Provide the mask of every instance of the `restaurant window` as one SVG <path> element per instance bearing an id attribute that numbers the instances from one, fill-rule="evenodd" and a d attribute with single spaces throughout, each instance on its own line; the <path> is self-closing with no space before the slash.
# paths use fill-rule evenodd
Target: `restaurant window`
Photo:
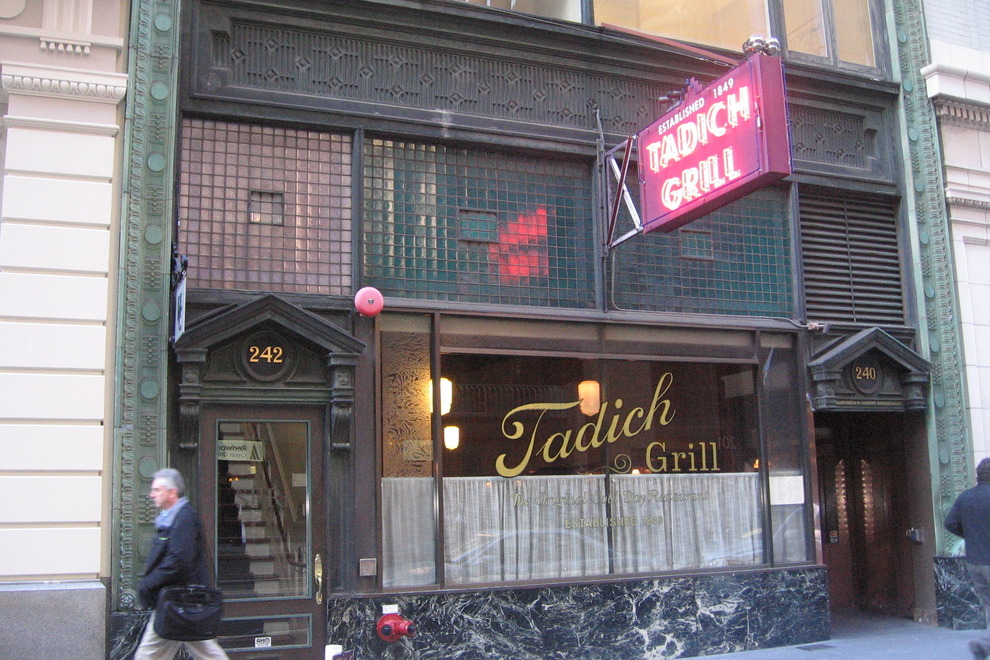
<path id="1" fill-rule="evenodd" d="M 582 17 L 582 0 L 460 0 L 469 4 L 483 6 L 496 9 L 510 10 L 539 16 L 579 22 Z"/>
<path id="2" fill-rule="evenodd" d="M 765 470 L 759 418 L 761 378 L 756 364 L 534 355 L 511 355 L 475 352 L 440 352 L 439 385 L 435 388 L 424 363 L 416 368 L 417 378 L 396 379 L 394 366 L 383 367 L 385 468 L 383 514 L 386 588 L 435 583 L 453 585 L 545 580 L 713 568 L 768 565 L 778 550 L 780 561 L 805 561 L 806 527 L 800 454 L 787 458 L 780 476 L 794 477 L 773 482 L 774 511 L 764 510 Z M 433 479 L 425 459 L 419 472 L 405 474 L 394 469 L 396 427 L 433 450 L 438 480 Z M 798 415 L 783 411 L 784 427 L 774 432 L 788 453 L 800 439 Z M 773 406 L 798 407 L 796 389 L 775 391 Z M 388 389 L 400 392 L 403 408 L 420 410 L 414 417 L 397 411 Z M 778 367 L 786 370 L 793 355 L 783 353 Z M 408 349 L 383 342 L 383 352 Z M 434 527 L 434 492 L 441 524 Z M 411 511 L 422 519 L 418 526 L 406 518 Z"/>
<path id="3" fill-rule="evenodd" d="M 382 506 L 385 518 L 383 529 L 383 584 L 386 588 L 428 585 L 436 582 L 435 559 L 436 520 L 434 514 L 435 481 L 433 477 L 434 445 L 431 429 L 433 390 L 431 375 L 431 335 L 429 318 L 416 316 L 391 315 L 382 317 L 381 349 L 382 463 Z"/>
<path id="4" fill-rule="evenodd" d="M 788 49 L 792 55 L 799 53 L 827 59 L 834 64 L 845 63 L 870 67 L 877 67 L 876 52 L 873 36 L 873 25 L 869 0 L 783 0 L 783 9 Z"/>

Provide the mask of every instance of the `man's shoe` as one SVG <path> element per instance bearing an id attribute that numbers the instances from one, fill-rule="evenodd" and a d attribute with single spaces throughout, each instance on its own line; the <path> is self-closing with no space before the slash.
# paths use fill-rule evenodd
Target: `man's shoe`
<path id="1" fill-rule="evenodd" d="M 973 660 L 986 660 L 988 657 L 988 653 L 984 651 L 978 642 L 974 641 L 969 641 L 969 648 L 973 655 Z"/>

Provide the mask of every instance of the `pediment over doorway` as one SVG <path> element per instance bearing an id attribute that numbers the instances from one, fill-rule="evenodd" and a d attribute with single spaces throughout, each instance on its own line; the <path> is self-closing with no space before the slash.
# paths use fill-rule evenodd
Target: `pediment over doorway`
<path id="1" fill-rule="evenodd" d="M 922 410 L 926 408 L 931 368 L 931 364 L 908 346 L 879 328 L 868 328 L 824 347 L 808 363 L 812 381 L 812 400 L 815 411 L 891 411 Z"/>
<path id="2" fill-rule="evenodd" d="M 274 295 L 269 294 L 197 319 L 176 342 L 174 349 L 180 375 L 178 385 L 179 448 L 197 449 L 201 407 L 206 404 L 275 405 L 324 405 L 327 412 L 327 446 L 343 450 L 349 447 L 350 421 L 354 396 L 355 366 L 366 345 L 332 322 Z"/>

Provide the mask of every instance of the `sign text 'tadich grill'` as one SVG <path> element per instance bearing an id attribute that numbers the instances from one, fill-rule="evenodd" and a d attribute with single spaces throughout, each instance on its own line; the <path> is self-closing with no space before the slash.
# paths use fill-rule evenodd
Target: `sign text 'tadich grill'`
<path id="1" fill-rule="evenodd" d="M 703 88 L 693 78 L 681 104 L 637 134 L 642 223 L 644 231 L 671 231 L 790 174 L 791 170 L 789 132 L 782 66 L 779 59 L 756 53 L 725 75 Z"/>

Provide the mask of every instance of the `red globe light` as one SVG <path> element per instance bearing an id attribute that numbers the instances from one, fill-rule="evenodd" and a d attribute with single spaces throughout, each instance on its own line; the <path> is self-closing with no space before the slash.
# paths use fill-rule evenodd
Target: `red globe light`
<path id="1" fill-rule="evenodd" d="M 383 296 L 375 287 L 364 287 L 357 292 L 354 300 L 356 309 L 361 316 L 373 317 L 377 315 L 382 311 L 384 304 Z"/>

